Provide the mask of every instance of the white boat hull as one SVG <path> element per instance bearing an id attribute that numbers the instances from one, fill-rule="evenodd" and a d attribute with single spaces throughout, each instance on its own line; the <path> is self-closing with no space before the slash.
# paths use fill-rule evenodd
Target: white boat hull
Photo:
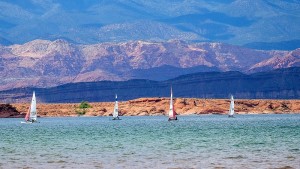
<path id="1" fill-rule="evenodd" d="M 29 122 L 21 121 L 22 124 L 32 124 L 34 122 Z"/>
<path id="2" fill-rule="evenodd" d="M 37 123 L 41 123 L 38 121 L 21 121 L 22 124 L 28 124 Z"/>

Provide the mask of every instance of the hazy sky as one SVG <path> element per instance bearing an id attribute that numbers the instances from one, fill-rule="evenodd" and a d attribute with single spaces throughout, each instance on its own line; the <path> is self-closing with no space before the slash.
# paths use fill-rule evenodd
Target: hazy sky
<path id="1" fill-rule="evenodd" d="M 146 0 L 2 0 L 0 3 L 0 42 L 23 43 L 35 39 L 52 39 L 63 38 L 74 42 L 83 43 L 94 43 L 108 41 L 149 40 L 155 40 L 160 41 L 164 40 L 177 39 L 192 41 L 217 41 L 235 44 L 244 44 L 254 42 L 274 42 L 287 41 L 295 39 L 300 39 L 300 2 L 295 0 L 222 0 Z"/>

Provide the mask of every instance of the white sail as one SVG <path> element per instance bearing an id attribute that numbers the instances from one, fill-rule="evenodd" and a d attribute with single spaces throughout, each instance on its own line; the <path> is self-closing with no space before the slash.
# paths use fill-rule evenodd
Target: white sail
<path id="1" fill-rule="evenodd" d="M 170 103 L 169 116 L 169 118 L 173 118 L 173 101 L 172 92 L 172 88 L 171 86 L 171 90 Z"/>
<path id="2" fill-rule="evenodd" d="M 36 103 L 36 101 L 35 92 L 33 92 L 32 101 L 31 100 L 30 115 L 29 120 L 33 120 L 36 121 L 37 119 Z"/>
<path id="3" fill-rule="evenodd" d="M 118 107 L 117 94 L 115 97 L 115 104 L 114 108 L 113 117 L 116 118 L 118 117 Z"/>
<path id="4" fill-rule="evenodd" d="M 174 109 L 173 101 L 173 97 L 172 88 L 171 86 L 171 93 L 170 102 L 169 117 L 169 121 L 172 120 L 177 120 L 176 113 Z"/>
<path id="5" fill-rule="evenodd" d="M 233 116 L 234 114 L 234 99 L 232 95 L 231 94 L 231 99 L 229 112 L 229 116 Z"/>

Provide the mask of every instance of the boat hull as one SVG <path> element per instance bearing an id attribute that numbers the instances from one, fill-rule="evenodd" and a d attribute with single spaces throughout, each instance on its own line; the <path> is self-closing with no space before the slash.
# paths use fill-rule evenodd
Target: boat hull
<path id="1" fill-rule="evenodd" d="M 39 123 L 41 122 L 34 120 L 30 121 L 21 121 L 21 123 L 26 124 Z"/>
<path id="2" fill-rule="evenodd" d="M 32 124 L 34 122 L 26 121 L 21 121 L 22 124 Z"/>
<path id="3" fill-rule="evenodd" d="M 176 116 L 175 118 L 169 118 L 168 121 L 171 121 L 178 120 Z"/>

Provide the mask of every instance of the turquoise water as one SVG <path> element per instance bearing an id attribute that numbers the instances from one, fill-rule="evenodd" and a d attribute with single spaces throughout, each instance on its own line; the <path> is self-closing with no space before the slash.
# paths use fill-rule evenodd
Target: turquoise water
<path id="1" fill-rule="evenodd" d="M 178 121 L 167 122 L 167 117 L 160 116 L 124 117 L 118 121 L 113 121 L 108 117 L 48 118 L 39 118 L 40 123 L 32 124 L 21 124 L 22 119 L 0 119 L 0 168 L 224 168 L 280 168 L 285 167 L 300 168 L 300 115 L 239 115 L 235 118 L 219 115 L 204 115 L 200 116 L 180 116 Z"/>

